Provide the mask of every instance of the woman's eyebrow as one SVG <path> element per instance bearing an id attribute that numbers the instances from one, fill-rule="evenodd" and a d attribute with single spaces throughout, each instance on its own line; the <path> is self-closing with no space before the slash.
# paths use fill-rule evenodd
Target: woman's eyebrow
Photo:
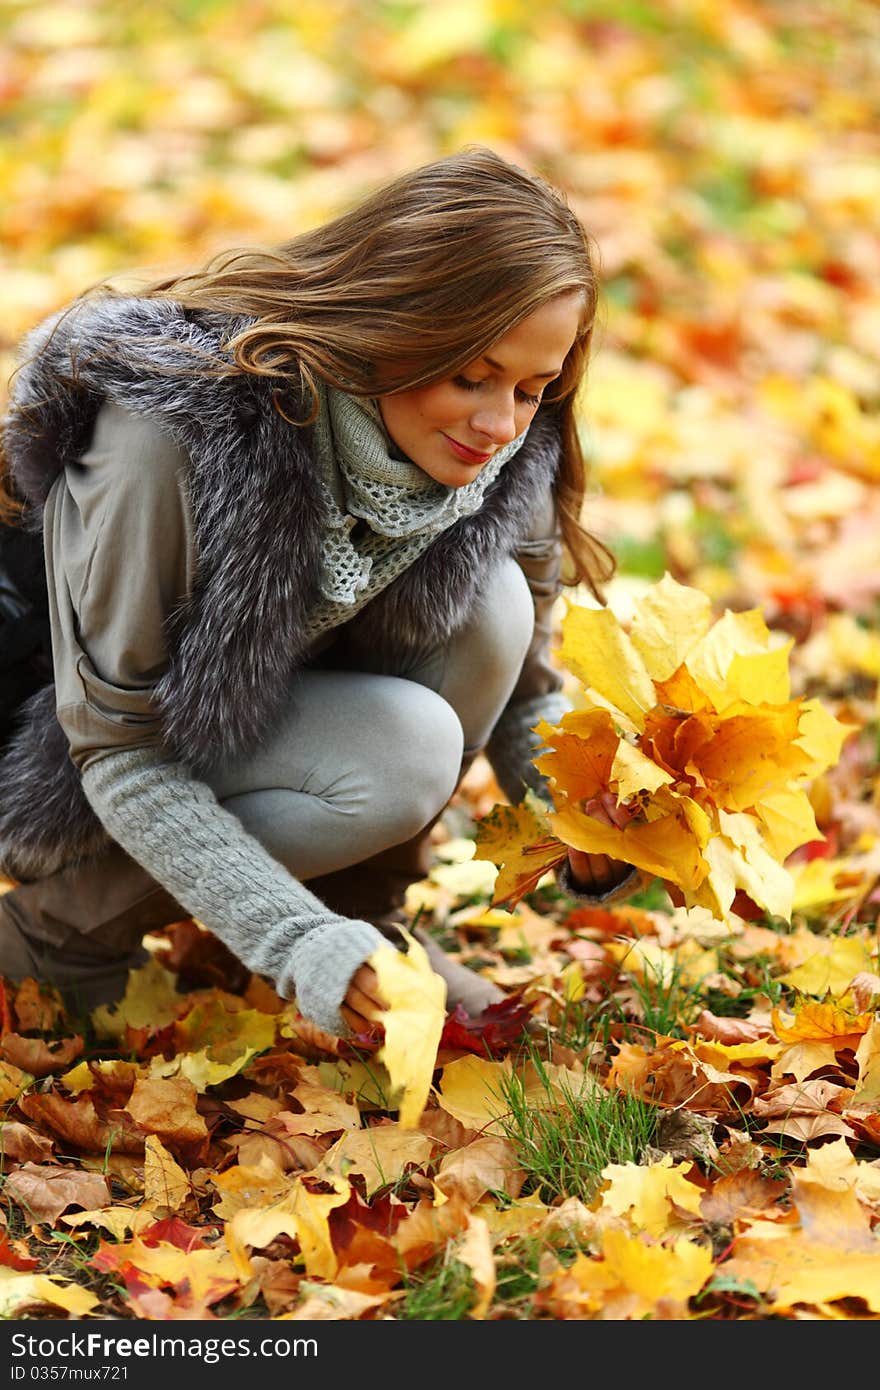
<path id="1" fill-rule="evenodd" d="M 559 375 L 559 369 L 546 372 L 539 372 L 529 373 L 526 379 L 550 379 Z M 502 365 L 484 353 L 483 360 L 493 368 L 500 371 L 506 370 Z"/>

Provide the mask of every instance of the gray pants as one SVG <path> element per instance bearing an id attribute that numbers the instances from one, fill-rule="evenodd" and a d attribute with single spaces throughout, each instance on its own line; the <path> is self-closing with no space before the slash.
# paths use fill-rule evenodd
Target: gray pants
<path id="1" fill-rule="evenodd" d="M 230 762 L 206 779 L 223 805 L 294 875 L 304 881 L 353 865 L 412 837 L 442 811 L 455 788 L 463 755 L 481 750 L 513 691 L 532 637 L 535 607 L 520 565 L 511 559 L 496 568 L 471 620 L 446 647 L 433 646 L 409 658 L 380 661 L 360 637 L 355 619 L 318 659 L 318 665 L 296 677 L 285 716 L 255 755 Z M 141 959 L 141 936 L 187 916 L 183 908 L 116 844 L 98 857 L 14 889 L 0 897 L 0 974 L 15 980 L 29 975 L 68 987 L 81 983 L 84 1002 L 100 997 L 102 985 Z"/>

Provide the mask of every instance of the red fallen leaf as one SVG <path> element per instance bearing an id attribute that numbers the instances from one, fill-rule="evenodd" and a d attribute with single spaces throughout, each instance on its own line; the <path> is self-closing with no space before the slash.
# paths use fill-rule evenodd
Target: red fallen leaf
<path id="1" fill-rule="evenodd" d="M 489 1006 L 479 1014 L 471 1017 L 460 1004 L 447 1016 L 437 1049 L 462 1050 L 491 1058 L 506 1050 L 520 1038 L 532 1015 L 531 1007 L 519 1003 L 523 991 L 518 991 L 499 1003 Z"/>
<path id="2" fill-rule="evenodd" d="M 125 1051 L 135 1058 L 146 1059 L 161 1055 L 167 1056 L 174 1051 L 174 1033 L 175 1023 L 173 1021 L 158 1030 L 151 1029 L 149 1025 L 139 1028 L 133 1028 L 130 1024 L 126 1025 L 124 1044 Z"/>
<path id="3" fill-rule="evenodd" d="M 789 487 L 817 481 L 825 471 L 825 461 L 817 456 L 811 455 L 797 457 L 792 461 L 783 485 Z"/>
<path id="4" fill-rule="evenodd" d="M 786 867 L 823 858 L 835 858 L 839 852 L 839 836 L 834 826 L 828 828 L 825 840 L 812 840 L 800 846 L 791 853 L 786 860 Z"/>
<path id="5" fill-rule="evenodd" d="M 368 1204 L 354 1189 L 348 1200 L 342 1205 L 330 1211 L 327 1218 L 334 1248 L 343 1249 L 348 1248 L 360 1227 L 366 1227 L 384 1237 L 392 1237 L 400 1222 L 406 1217 L 408 1210 L 407 1206 L 387 1193 L 377 1197 Z"/>
<path id="6" fill-rule="evenodd" d="M 219 1227 L 195 1227 L 186 1223 L 176 1216 L 171 1216 L 157 1221 L 139 1233 L 140 1239 L 144 1245 L 154 1247 L 161 1243 L 171 1244 L 185 1251 L 203 1247 L 212 1243 L 206 1237 L 210 1235 L 215 1238 L 219 1233 Z"/>
<path id="7" fill-rule="evenodd" d="M 595 905 L 586 905 L 572 910 L 561 924 L 565 932 L 587 931 L 607 938 L 634 937 L 653 934 L 655 927 L 650 915 L 644 910 L 627 906 L 611 909 Z"/>
<path id="8" fill-rule="evenodd" d="M 0 1236 L 0 1265 L 22 1272 L 30 1271 L 38 1267 L 40 1263 L 39 1259 L 31 1257 L 27 1254 L 21 1252 L 27 1249 L 22 1241 L 10 1242 L 5 1230 Z"/>

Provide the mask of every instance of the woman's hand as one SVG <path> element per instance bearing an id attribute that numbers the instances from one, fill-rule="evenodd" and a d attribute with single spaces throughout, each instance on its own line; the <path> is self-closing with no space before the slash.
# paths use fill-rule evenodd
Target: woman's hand
<path id="1" fill-rule="evenodd" d="M 607 893 L 624 881 L 632 873 L 632 866 L 624 861 L 613 858 L 605 854 L 593 854 L 568 847 L 568 864 L 572 883 L 582 892 L 597 896 Z M 584 804 L 584 809 L 587 814 L 604 824 L 623 829 L 638 811 L 617 804 L 615 797 L 609 792 L 605 792 Z"/>
<path id="2" fill-rule="evenodd" d="M 379 991 L 378 978 L 373 968 L 365 963 L 354 974 L 348 988 L 345 999 L 340 1007 L 340 1012 L 347 1025 L 355 1035 L 370 1035 L 378 1041 L 384 1032 L 378 1020 L 378 1015 L 388 1009 L 388 1005 Z"/>

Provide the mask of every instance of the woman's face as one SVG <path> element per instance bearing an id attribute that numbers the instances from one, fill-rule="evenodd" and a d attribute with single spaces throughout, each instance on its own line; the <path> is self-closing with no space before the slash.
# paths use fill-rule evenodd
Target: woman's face
<path id="1" fill-rule="evenodd" d="M 452 488 L 471 483 L 499 449 L 527 430 L 541 399 L 544 388 L 559 374 L 579 328 L 583 302 L 579 291 L 559 296 L 533 312 L 492 344 L 485 354 L 465 366 L 460 373 L 427 386 L 377 398 L 385 427 L 397 447 L 434 480 Z"/>

